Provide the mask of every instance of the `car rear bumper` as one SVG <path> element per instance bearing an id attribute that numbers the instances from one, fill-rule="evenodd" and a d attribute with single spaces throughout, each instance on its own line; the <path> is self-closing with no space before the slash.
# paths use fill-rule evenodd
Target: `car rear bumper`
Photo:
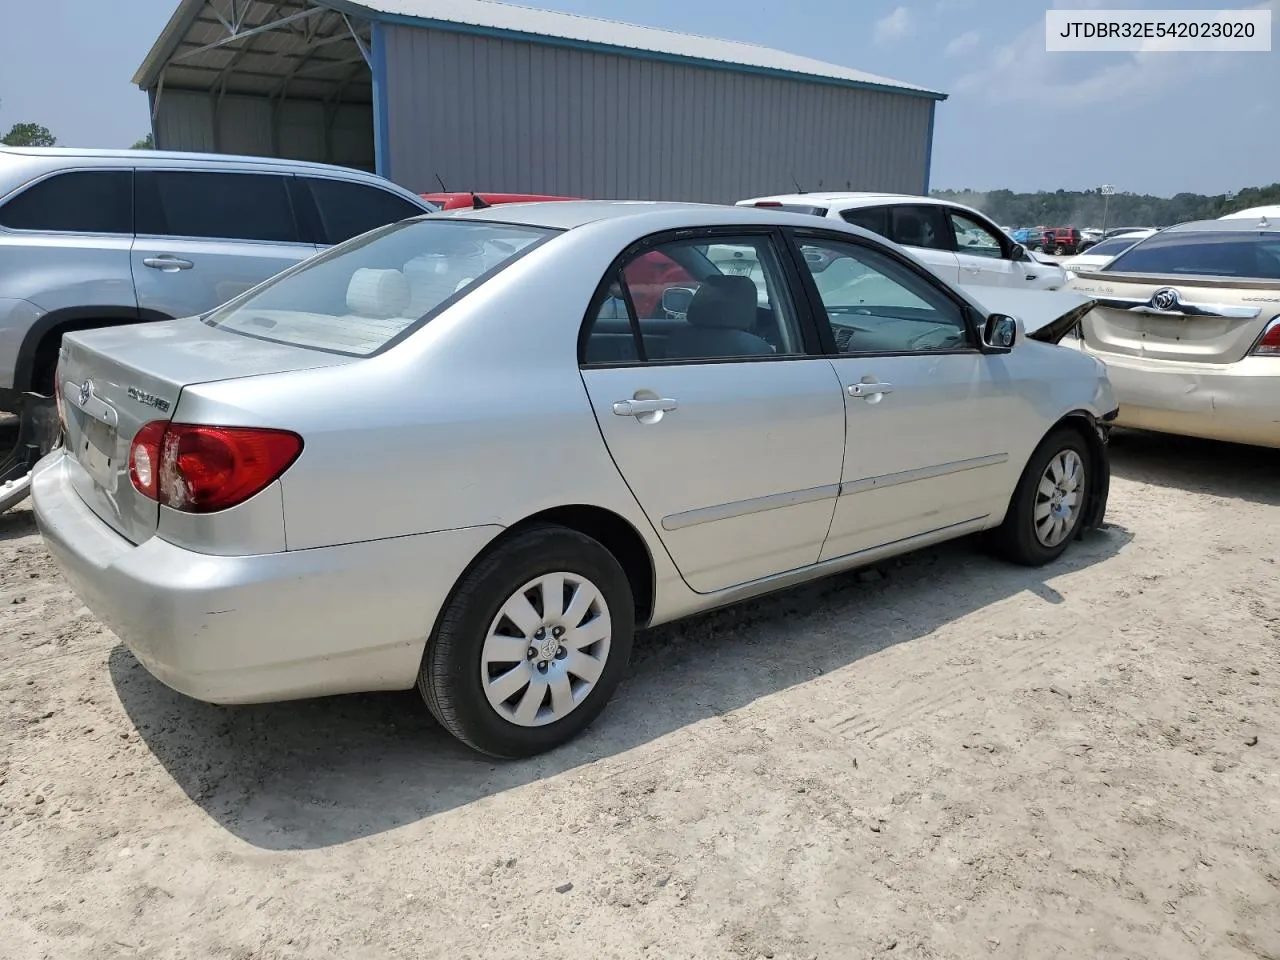
<path id="1" fill-rule="evenodd" d="M 248 703 L 361 691 L 409 688 L 415 681 L 425 643 L 440 608 L 464 568 L 502 528 L 484 526 L 331 547 L 242 557 L 211 556 L 193 552 L 154 537 L 136 545 L 118 535 L 85 505 L 69 481 L 61 449 L 37 464 L 32 479 L 33 506 L 39 529 L 62 572 L 86 606 L 123 641 L 143 665 L 166 685 L 195 698 L 216 703 Z"/>
<path id="2" fill-rule="evenodd" d="M 1280 357 L 1250 357 L 1233 364 L 1212 364 L 1144 359 L 1089 350 L 1106 363 L 1120 409 L 1116 425 L 1211 439 L 1280 448 Z"/>

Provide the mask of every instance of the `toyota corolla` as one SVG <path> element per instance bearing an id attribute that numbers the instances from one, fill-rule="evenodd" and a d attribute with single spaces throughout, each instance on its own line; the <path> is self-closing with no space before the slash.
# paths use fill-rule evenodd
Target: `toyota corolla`
<path id="1" fill-rule="evenodd" d="M 203 701 L 238 703 L 417 686 L 439 722 L 469 745 L 495 756 L 524 756 L 562 744 L 597 717 L 625 672 L 634 630 L 983 530 L 1016 563 L 1047 564 L 1103 518 L 1109 474 L 1103 425 L 1116 408 L 1102 363 L 1054 344 L 1091 305 L 1076 294 L 1022 292 L 1017 311 L 995 312 L 938 278 L 903 249 L 856 227 L 768 210 L 680 204 L 564 202 L 439 213 L 379 229 L 318 255 L 202 317 L 69 334 L 56 374 L 65 442 L 38 465 L 32 488 L 37 521 L 50 549 L 84 603 L 165 683 Z M 724 270 L 744 255 L 751 271 Z"/>

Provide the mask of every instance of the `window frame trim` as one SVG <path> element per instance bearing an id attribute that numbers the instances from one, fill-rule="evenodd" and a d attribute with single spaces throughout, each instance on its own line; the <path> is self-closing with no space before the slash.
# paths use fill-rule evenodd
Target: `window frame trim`
<path id="1" fill-rule="evenodd" d="M 37 229 L 11 227 L 0 223 L 0 232 L 16 236 L 40 236 L 110 238 L 136 238 L 136 166 L 132 164 L 119 165 L 114 163 L 99 165 L 73 165 L 47 170 L 16 186 L 0 198 L 0 209 L 39 184 L 58 176 L 74 173 L 121 172 L 129 174 L 129 213 L 132 229 L 128 233 L 100 231 Z"/>
<path id="2" fill-rule="evenodd" d="M 708 364 L 774 362 L 814 359 L 826 356 L 822 330 L 811 312 L 812 307 L 801 286 L 802 277 L 796 274 L 793 258 L 782 227 L 764 224 L 740 225 L 736 224 L 678 228 L 646 235 L 629 244 L 614 258 L 598 283 L 581 322 L 577 342 L 577 361 L 580 370 L 611 369 L 633 367 L 676 367 Z M 801 352 L 797 353 L 734 357 L 647 360 L 643 347 L 643 336 L 622 266 L 643 254 L 669 243 L 695 243 L 701 237 L 742 238 L 765 237 L 772 243 L 782 275 L 781 284 L 791 302 L 801 342 Z M 640 359 L 589 363 L 585 361 L 587 343 L 599 310 L 607 296 L 609 281 L 616 276 L 620 281 Z"/>
<path id="3" fill-rule="evenodd" d="M 269 245 L 277 247 L 318 246 L 315 242 L 305 239 L 306 232 L 295 201 L 293 182 L 296 177 L 295 173 L 276 170 L 266 170 L 262 171 L 231 169 L 214 166 L 207 168 L 196 168 L 180 166 L 150 167 L 134 167 L 134 238 L 152 241 L 171 240 L 189 242 L 251 244 Z M 278 177 L 284 180 L 285 194 L 294 228 L 295 240 L 274 240 L 233 237 L 192 236 L 187 234 L 142 232 L 137 229 L 139 221 L 138 204 L 138 177 L 142 174 L 189 174 L 193 173 L 232 176 Z"/>
<path id="4" fill-rule="evenodd" d="M 963 347 L 923 350 L 840 352 L 837 347 L 834 330 L 812 274 L 806 266 L 801 278 L 809 303 L 810 312 L 820 326 L 820 333 L 824 336 L 828 359 L 901 356 L 923 356 L 983 354 L 978 319 L 972 306 L 952 288 L 930 271 L 886 245 L 851 234 L 807 226 L 803 227 L 787 227 L 785 231 L 792 248 L 792 259 L 798 263 L 804 264 L 800 238 L 809 237 L 868 249 L 897 263 L 943 295 L 959 309 L 971 343 Z"/>

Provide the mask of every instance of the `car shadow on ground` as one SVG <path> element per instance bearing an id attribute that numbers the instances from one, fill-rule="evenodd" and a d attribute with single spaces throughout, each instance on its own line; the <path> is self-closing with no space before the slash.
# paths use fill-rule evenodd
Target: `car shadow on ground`
<path id="1" fill-rule="evenodd" d="M 1113 475 L 1127 480 L 1268 505 L 1280 505 L 1280 449 L 1274 449 L 1117 428 L 1111 436 L 1111 456 Z"/>
<path id="2" fill-rule="evenodd" d="M 1015 567 L 989 557 L 970 539 L 911 554 L 872 571 L 843 574 L 638 634 L 630 674 L 601 718 L 582 737 L 551 753 L 522 762 L 499 762 L 471 752 L 434 723 L 415 692 L 347 696 L 229 709 L 193 701 L 159 684 L 122 645 L 111 650 L 108 668 L 121 701 L 142 738 L 177 783 L 209 816 L 233 834 L 263 849 L 296 850 L 327 846 L 382 832 L 626 751 L 701 720 L 729 712 L 895 645 L 913 641 L 950 621 L 1025 591 L 1056 604 L 1064 598 L 1045 581 L 1099 563 L 1116 554 L 1131 538 L 1125 528 L 1110 526 L 1074 544 L 1061 560 L 1041 570 Z M 916 605 L 912 625 L 900 615 L 904 604 Z"/>
<path id="3" fill-rule="evenodd" d="M 29 509 L 18 508 L 0 515 L 0 542 L 16 539 L 32 535 L 37 531 L 34 513 Z"/>

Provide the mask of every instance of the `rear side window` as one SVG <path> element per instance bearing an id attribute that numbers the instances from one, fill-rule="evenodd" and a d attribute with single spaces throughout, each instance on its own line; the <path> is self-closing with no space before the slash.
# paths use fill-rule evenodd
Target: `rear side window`
<path id="1" fill-rule="evenodd" d="M 889 237 L 895 242 L 904 246 L 946 250 L 952 249 L 951 239 L 940 208 L 929 206 L 896 206 L 890 208 Z"/>
<path id="2" fill-rule="evenodd" d="M 285 176 L 274 174 L 180 171 L 140 171 L 136 175 L 136 226 L 138 234 L 175 237 L 297 242 L 299 237 Z"/>
<path id="3" fill-rule="evenodd" d="M 1164 275 L 1189 275 L 1235 277 L 1246 279 L 1280 280 L 1280 234 L 1274 233 L 1196 232 L 1158 234 L 1122 253 L 1105 266 L 1104 271 Z"/>
<path id="4" fill-rule="evenodd" d="M 133 234 L 133 176 L 130 171 L 101 170 L 97 171 L 76 171 L 57 174 L 40 181 L 10 199 L 0 210 L 0 225 L 13 229 L 83 233 Z"/>
<path id="5" fill-rule="evenodd" d="M 841 215 L 846 222 L 868 230 L 881 236 L 888 236 L 887 211 L 886 207 L 863 207 L 843 211 Z"/>
<path id="6" fill-rule="evenodd" d="M 318 178 L 301 178 L 314 200 L 320 220 L 321 235 L 317 242 L 329 244 L 336 244 L 381 226 L 426 213 L 424 209 L 389 191 L 367 185 L 337 180 Z"/>

